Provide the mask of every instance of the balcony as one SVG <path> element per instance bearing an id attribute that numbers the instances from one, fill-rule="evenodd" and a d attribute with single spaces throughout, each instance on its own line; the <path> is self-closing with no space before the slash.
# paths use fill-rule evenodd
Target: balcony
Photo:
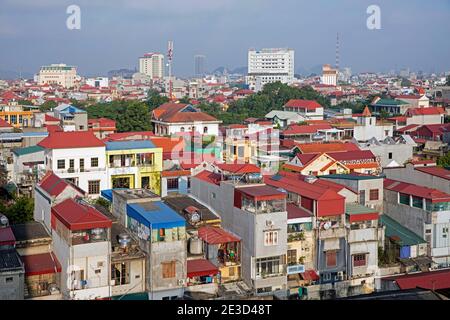
<path id="1" fill-rule="evenodd" d="M 362 229 L 350 230 L 348 240 L 348 242 L 357 242 L 372 241 L 376 241 L 377 239 L 377 228 L 364 228 L 366 229 Z"/>
<path id="2" fill-rule="evenodd" d="M 341 227 L 337 227 L 335 228 L 331 228 L 327 230 L 320 230 L 319 233 L 319 237 L 322 239 L 336 238 L 340 238 L 345 237 L 346 232 L 345 228 Z"/>
<path id="3" fill-rule="evenodd" d="M 96 167 L 92 168 L 74 168 L 60 169 L 54 170 L 55 174 L 60 174 L 75 173 L 92 172 L 96 172 L 105 171 L 105 168 L 103 167 Z"/>

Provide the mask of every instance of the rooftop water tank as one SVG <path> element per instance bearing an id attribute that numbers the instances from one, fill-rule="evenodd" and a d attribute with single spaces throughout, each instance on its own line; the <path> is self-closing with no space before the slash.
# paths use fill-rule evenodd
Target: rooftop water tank
<path id="1" fill-rule="evenodd" d="M 202 254 L 203 252 L 203 242 L 198 236 L 194 236 L 190 239 L 189 244 L 189 252 L 192 254 Z"/>
<path id="2" fill-rule="evenodd" d="M 125 233 L 122 233 L 118 235 L 118 242 L 122 248 L 125 248 L 129 246 L 131 242 L 131 237 L 130 235 Z"/>

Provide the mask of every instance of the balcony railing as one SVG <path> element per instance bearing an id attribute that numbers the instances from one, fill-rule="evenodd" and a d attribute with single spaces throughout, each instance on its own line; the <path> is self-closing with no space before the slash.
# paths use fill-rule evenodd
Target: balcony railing
<path id="1" fill-rule="evenodd" d="M 56 175 L 57 174 L 72 173 L 93 172 L 105 171 L 106 168 L 102 167 L 101 167 L 96 167 L 92 168 L 77 168 L 59 169 L 55 170 Z"/>

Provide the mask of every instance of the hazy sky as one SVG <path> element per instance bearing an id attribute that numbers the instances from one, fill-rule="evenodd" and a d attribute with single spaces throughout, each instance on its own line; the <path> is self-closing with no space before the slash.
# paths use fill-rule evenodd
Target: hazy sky
<path id="1" fill-rule="evenodd" d="M 450 0 L 215 0 L 0 0 L 0 69 L 36 73 L 40 65 L 61 62 L 77 66 L 81 75 L 101 75 L 112 69 L 136 67 L 139 56 L 146 52 L 157 51 L 166 52 L 167 40 L 172 39 L 174 43 L 174 72 L 178 75 L 189 75 L 194 73 L 194 55 L 199 53 L 207 56 L 207 69 L 213 69 L 221 65 L 232 68 L 247 65 L 247 52 L 248 48 L 279 47 L 290 47 L 295 49 L 295 68 L 308 68 L 325 63 L 335 63 L 335 52 L 336 32 L 340 32 L 341 44 L 341 66 L 349 66 L 354 71 L 386 71 L 410 66 L 413 70 L 436 71 L 450 71 Z M 367 15 L 366 10 L 371 3 L 381 7 L 381 30 L 369 30 L 366 26 Z M 67 8 L 71 3 L 81 7 L 81 30 L 66 29 Z"/>

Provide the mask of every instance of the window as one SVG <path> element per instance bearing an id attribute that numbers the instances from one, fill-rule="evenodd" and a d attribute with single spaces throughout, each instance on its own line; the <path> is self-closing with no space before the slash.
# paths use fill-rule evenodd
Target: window
<path id="1" fill-rule="evenodd" d="M 278 243 L 278 231 L 268 231 L 264 232 L 264 245 L 266 246 L 270 246 L 277 245 Z"/>
<path id="2" fill-rule="evenodd" d="M 176 262 L 174 261 L 170 261 L 172 262 L 165 262 L 161 264 L 162 266 L 162 277 L 165 279 L 170 278 L 174 278 L 176 274 Z"/>
<path id="3" fill-rule="evenodd" d="M 273 256 L 275 257 L 271 257 L 261 258 L 256 260 L 256 276 L 259 277 L 263 277 L 267 275 L 272 275 L 272 274 L 276 275 L 281 273 L 282 271 L 282 265 L 281 256 Z"/>
<path id="4" fill-rule="evenodd" d="M 423 198 L 413 196 L 412 202 L 413 206 L 414 207 L 419 208 L 423 208 Z"/>
<path id="5" fill-rule="evenodd" d="M 6 279 L 5 277 L 5 282 L 8 283 L 13 282 L 13 277 L 7 277 Z"/>
<path id="6" fill-rule="evenodd" d="M 96 269 L 95 272 L 95 274 L 100 274 L 101 273 L 101 269 Z"/>
<path id="7" fill-rule="evenodd" d="M 388 152 L 388 159 L 392 159 L 393 157 L 393 155 L 391 151 L 389 154 Z"/>
<path id="8" fill-rule="evenodd" d="M 72 169 L 73 172 L 74 166 L 74 159 L 70 159 L 69 162 L 69 169 Z"/>
<path id="9" fill-rule="evenodd" d="M 98 167 L 98 158 L 91 158 L 91 167 Z"/>
<path id="10" fill-rule="evenodd" d="M 167 179 L 167 189 L 170 190 L 178 189 L 179 187 L 178 182 L 178 178 L 169 178 L 171 179 Z"/>
<path id="11" fill-rule="evenodd" d="M 359 193 L 359 204 L 364 205 L 365 205 L 365 190 L 361 190 Z"/>
<path id="12" fill-rule="evenodd" d="M 379 190 L 377 189 L 371 189 L 370 192 L 369 198 L 371 201 L 375 200 L 379 200 Z"/>
<path id="13" fill-rule="evenodd" d="M 336 251 L 327 251 L 326 254 L 326 266 L 329 267 L 336 267 L 337 265 L 337 256 Z"/>
<path id="14" fill-rule="evenodd" d="M 189 176 L 187 179 L 187 188 L 190 189 L 191 187 L 191 179 Z"/>
<path id="15" fill-rule="evenodd" d="M 208 133 L 208 127 L 205 126 L 203 129 L 203 132 L 204 134 Z"/>
<path id="16" fill-rule="evenodd" d="M 61 160 L 57 160 L 57 169 L 65 169 L 65 160 L 63 159 Z"/>
<path id="17" fill-rule="evenodd" d="M 84 159 L 79 159 L 79 163 L 80 171 L 83 172 L 84 170 Z"/>
<path id="18" fill-rule="evenodd" d="M 93 181 L 88 181 L 88 193 L 91 194 L 99 194 L 100 192 L 100 180 L 95 180 Z"/>
<path id="19" fill-rule="evenodd" d="M 410 199 L 409 195 L 401 193 L 400 194 L 399 201 L 401 204 L 408 205 L 409 207 L 410 203 Z"/>
<path id="20" fill-rule="evenodd" d="M 185 130 L 184 126 L 183 128 L 182 126 L 180 129 L 180 132 L 184 132 Z"/>
<path id="21" fill-rule="evenodd" d="M 287 263 L 290 265 L 296 264 L 297 262 L 297 250 L 293 249 L 295 250 L 288 250 L 287 253 Z"/>
<path id="22" fill-rule="evenodd" d="M 356 267 L 365 266 L 366 264 L 366 254 L 356 254 L 354 255 L 353 256 L 353 266 Z"/>
<path id="23" fill-rule="evenodd" d="M 111 279 L 114 280 L 114 284 L 115 286 L 128 284 L 130 283 L 129 272 L 130 274 L 130 263 L 128 262 L 124 262 L 120 263 L 116 263 L 111 265 L 111 271 L 112 269 L 111 275 Z"/>

